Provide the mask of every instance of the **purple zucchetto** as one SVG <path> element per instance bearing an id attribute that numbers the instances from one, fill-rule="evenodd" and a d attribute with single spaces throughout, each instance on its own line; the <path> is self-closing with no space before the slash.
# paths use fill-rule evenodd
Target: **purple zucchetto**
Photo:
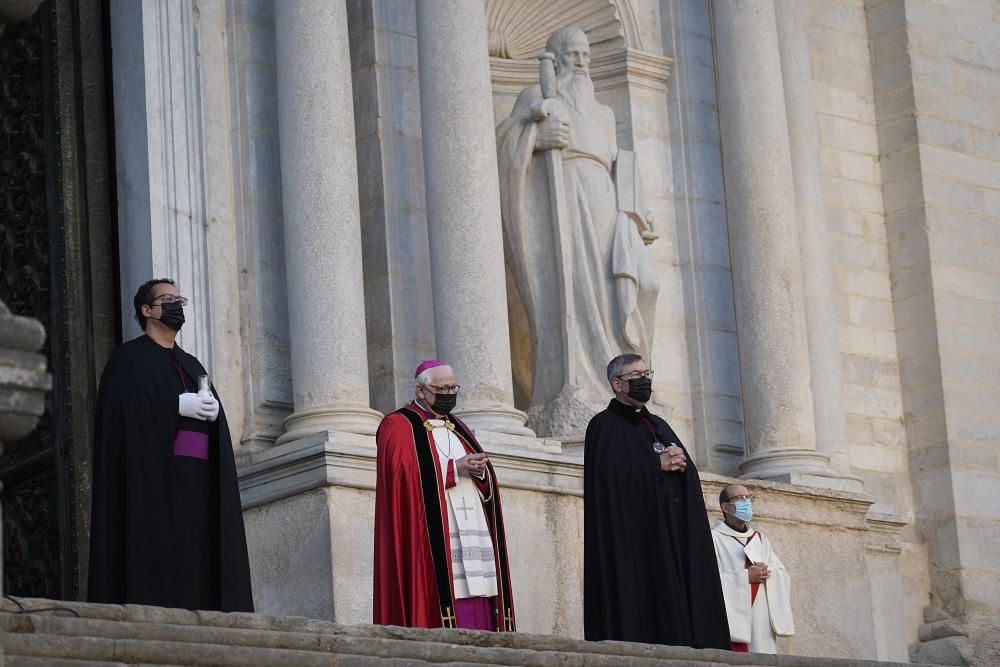
<path id="1" fill-rule="evenodd" d="M 448 365 L 443 362 L 438 360 L 425 360 L 419 364 L 416 370 L 414 378 L 419 377 L 420 374 L 426 370 L 436 367 Z"/>

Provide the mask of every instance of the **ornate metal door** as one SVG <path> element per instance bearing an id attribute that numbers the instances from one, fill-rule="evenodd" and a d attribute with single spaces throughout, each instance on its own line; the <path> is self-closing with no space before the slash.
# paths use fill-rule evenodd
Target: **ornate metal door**
<path id="1" fill-rule="evenodd" d="M 40 319 L 48 331 L 45 348 L 54 387 L 36 433 L 21 441 L 6 444 L 0 459 L 0 481 L 3 485 L 4 591 L 11 594 L 68 599 L 79 598 L 85 573 L 90 496 L 89 491 L 90 435 L 97 378 L 119 330 L 116 284 L 112 149 L 107 89 L 106 2 L 102 0 L 47 0 L 31 20 L 6 27 L 0 36 L 0 296 L 14 313 Z"/>

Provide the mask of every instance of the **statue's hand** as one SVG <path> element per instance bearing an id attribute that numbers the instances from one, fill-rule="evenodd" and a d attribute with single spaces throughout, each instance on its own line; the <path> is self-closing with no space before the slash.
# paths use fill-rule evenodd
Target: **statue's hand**
<path id="1" fill-rule="evenodd" d="M 568 145 L 569 139 L 569 124 L 554 113 L 544 119 L 538 122 L 535 144 L 535 150 L 538 151 L 563 148 Z"/>

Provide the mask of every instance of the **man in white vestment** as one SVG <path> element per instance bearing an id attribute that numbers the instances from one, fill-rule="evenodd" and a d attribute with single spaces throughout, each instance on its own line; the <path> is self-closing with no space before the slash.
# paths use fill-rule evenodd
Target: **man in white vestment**
<path id="1" fill-rule="evenodd" d="M 794 635 L 794 626 L 790 602 L 790 576 L 767 538 L 749 525 L 753 515 L 753 496 L 746 487 L 738 484 L 727 486 L 720 494 L 720 505 L 724 518 L 712 529 L 712 533 L 724 596 L 733 651 L 777 654 L 776 637 Z"/>

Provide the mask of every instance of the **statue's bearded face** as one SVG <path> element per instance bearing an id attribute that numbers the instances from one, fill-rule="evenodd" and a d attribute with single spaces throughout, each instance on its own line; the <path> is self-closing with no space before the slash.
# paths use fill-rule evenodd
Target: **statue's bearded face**
<path id="1" fill-rule="evenodd" d="M 557 63 L 556 78 L 558 94 L 576 109 L 580 110 L 594 101 L 593 83 L 589 75 L 589 67 L 591 56 L 588 42 L 585 35 L 581 34 L 567 40 L 563 49 L 557 54 Z"/>
<path id="2" fill-rule="evenodd" d="M 584 33 L 574 33 L 564 43 L 563 47 L 558 55 L 558 73 L 563 76 L 577 75 L 589 76 L 589 66 L 591 58 L 591 54 L 588 41 Z"/>

